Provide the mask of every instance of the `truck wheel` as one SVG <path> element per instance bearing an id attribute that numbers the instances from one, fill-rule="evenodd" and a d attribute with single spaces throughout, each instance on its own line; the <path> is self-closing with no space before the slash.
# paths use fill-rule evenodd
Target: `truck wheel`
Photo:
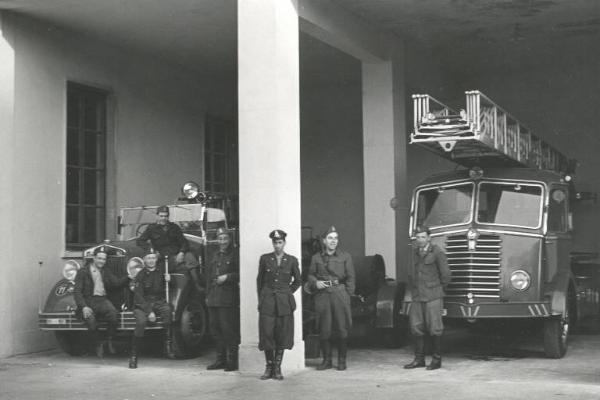
<path id="1" fill-rule="evenodd" d="M 57 343 L 60 349 L 66 353 L 72 356 L 79 356 L 84 354 L 87 350 L 88 341 L 87 338 L 87 332 L 71 331 L 56 331 L 55 336 Z"/>
<path id="2" fill-rule="evenodd" d="M 184 309 L 178 324 L 175 325 L 173 331 L 173 350 L 177 358 L 187 358 L 196 356 L 199 352 L 201 343 L 206 333 L 207 323 L 207 317 L 204 307 L 191 307 L 188 304 Z"/>
<path id="3" fill-rule="evenodd" d="M 545 321 L 543 330 L 544 340 L 544 349 L 547 357 L 557 359 L 561 358 L 566 354 L 569 332 L 569 316 L 568 307 L 566 307 L 564 314 L 559 317 L 553 317 Z"/>

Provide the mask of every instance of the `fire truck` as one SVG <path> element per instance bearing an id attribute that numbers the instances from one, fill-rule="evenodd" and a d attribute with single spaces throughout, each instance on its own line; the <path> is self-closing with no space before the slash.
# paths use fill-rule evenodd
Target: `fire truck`
<path id="1" fill-rule="evenodd" d="M 409 141 L 458 164 L 464 168 L 429 176 L 415 188 L 411 200 L 410 233 L 411 238 L 417 225 L 425 225 L 431 228 L 432 242 L 445 249 L 452 278 L 445 292 L 443 312 L 447 320 L 480 323 L 503 321 L 531 320 L 542 327 L 544 353 L 551 358 L 562 358 L 566 353 L 569 334 L 578 321 L 599 313 L 600 268 L 595 261 L 597 254 L 578 251 L 572 240 L 573 226 L 573 206 L 576 202 L 593 199 L 591 193 L 579 193 L 574 190 L 573 176 L 575 163 L 542 139 L 479 91 L 467 91 L 466 107 L 458 112 L 426 94 L 413 95 L 414 107 L 414 128 Z M 406 291 L 402 313 L 407 314 L 411 301 L 411 292 Z"/>
<path id="2" fill-rule="evenodd" d="M 66 260 L 60 277 L 50 291 L 44 304 L 39 304 L 38 325 L 41 330 L 54 332 L 59 348 L 71 355 L 80 355 L 90 351 L 91 339 L 85 323 L 77 316 L 74 295 L 74 282 L 78 269 L 93 261 L 94 249 L 103 246 L 107 252 L 107 262 L 104 268 L 110 269 L 113 274 L 119 277 L 127 275 L 133 278 L 143 267 L 144 250 L 137 246 L 136 240 L 149 224 L 156 222 L 156 206 L 122 207 L 118 221 L 118 241 L 106 240 L 82 251 L 82 257 Z M 204 260 L 210 259 L 218 249 L 216 237 L 218 228 L 228 229 L 234 238 L 234 244 L 238 242 L 238 231 L 236 227 L 237 198 L 221 193 L 201 192 L 197 183 L 189 182 L 182 186 L 182 196 L 176 204 L 169 205 L 170 221 L 179 225 L 190 245 L 190 250 L 202 266 Z M 201 349 L 207 335 L 208 318 L 203 290 L 195 290 L 190 274 L 175 270 L 171 267 L 170 272 L 171 279 L 166 290 L 168 300 L 173 308 L 173 351 L 178 358 L 194 357 Z M 136 326 L 133 311 L 133 293 L 127 285 L 122 288 L 107 291 L 107 296 L 118 311 L 118 335 L 122 338 L 128 338 Z M 160 337 L 164 327 L 159 316 L 156 322 L 145 327 L 147 340 Z M 105 331 L 106 325 L 101 322 L 98 330 Z M 197 273 L 202 280 L 202 267 Z"/>

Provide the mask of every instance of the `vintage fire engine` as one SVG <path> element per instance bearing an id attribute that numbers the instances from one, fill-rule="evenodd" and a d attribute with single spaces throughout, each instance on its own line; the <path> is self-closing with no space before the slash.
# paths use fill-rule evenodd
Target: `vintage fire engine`
<path id="1" fill-rule="evenodd" d="M 135 275 L 143 266 L 144 251 L 136 245 L 136 239 L 149 224 L 156 221 L 156 206 L 144 207 L 121 208 L 119 219 L 119 241 L 106 241 L 83 251 L 83 258 L 67 260 L 62 271 L 63 277 L 52 288 L 43 307 L 40 304 L 39 321 L 39 329 L 46 331 L 54 331 L 60 348 L 69 354 L 76 355 L 85 353 L 90 345 L 87 329 L 83 321 L 75 316 L 76 307 L 73 295 L 75 274 L 81 266 L 93 261 L 93 250 L 102 245 L 108 250 L 108 260 L 104 268 L 109 268 L 116 276 Z M 229 229 L 237 238 L 237 230 L 232 225 L 236 214 L 235 199 L 223 194 L 201 192 L 196 183 L 188 182 L 182 188 L 183 195 L 181 204 L 169 205 L 170 221 L 179 224 L 190 245 L 191 252 L 201 261 L 208 259 L 218 247 L 216 243 L 216 232 L 219 227 Z M 193 356 L 199 351 L 207 330 L 207 313 L 203 293 L 194 289 L 189 274 L 174 271 L 170 266 L 171 281 L 167 289 L 169 300 L 173 307 L 174 317 L 173 345 L 175 354 L 180 358 Z M 119 335 L 126 336 L 131 334 L 135 326 L 135 319 L 133 313 L 133 295 L 127 285 L 122 289 L 107 292 L 107 296 L 119 311 Z M 163 330 L 162 322 L 159 317 L 157 322 L 147 326 L 147 336 L 151 337 Z M 100 324 L 99 329 L 103 331 L 106 327 Z"/>
<path id="2" fill-rule="evenodd" d="M 543 326 L 543 343 L 546 356 L 559 359 L 566 354 L 569 333 L 575 323 L 590 315 L 598 315 L 600 282 L 597 265 L 592 262 L 597 254 L 572 251 L 573 203 L 592 196 L 575 192 L 572 177 L 574 163 L 529 130 L 479 91 L 468 91 L 466 95 L 466 109 L 456 112 L 428 95 L 414 95 L 414 130 L 410 141 L 467 168 L 428 177 L 415 188 L 412 200 L 410 222 L 411 238 L 417 225 L 424 224 L 432 229 L 432 242 L 445 248 L 452 277 L 444 295 L 445 318 L 479 323 L 494 320 L 534 319 Z M 411 301 L 411 294 L 407 291 L 402 311 L 406 314 Z"/>

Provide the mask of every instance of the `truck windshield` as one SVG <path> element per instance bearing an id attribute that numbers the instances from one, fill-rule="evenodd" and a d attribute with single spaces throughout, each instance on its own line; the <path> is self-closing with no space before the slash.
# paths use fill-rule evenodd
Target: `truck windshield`
<path id="1" fill-rule="evenodd" d="M 478 206 L 477 213 L 477 222 L 533 228 L 538 228 L 541 222 L 542 206 L 542 187 L 539 185 L 515 183 L 506 184 L 504 183 L 484 183 L 479 184 Z"/>
<path id="2" fill-rule="evenodd" d="M 441 186 L 418 190 L 417 213 L 416 217 L 417 225 L 425 225 L 429 227 L 436 227 L 469 223 L 471 219 L 472 201 L 474 187 L 472 183 L 467 183 L 451 186 Z"/>

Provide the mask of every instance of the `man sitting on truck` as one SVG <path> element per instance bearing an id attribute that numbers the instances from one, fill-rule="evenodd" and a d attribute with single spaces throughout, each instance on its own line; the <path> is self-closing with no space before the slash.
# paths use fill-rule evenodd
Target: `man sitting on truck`
<path id="1" fill-rule="evenodd" d="M 171 338 L 172 309 L 170 304 L 166 300 L 166 285 L 170 278 L 169 274 L 163 274 L 157 267 L 158 258 L 155 252 L 151 252 L 144 257 L 144 263 L 145 267 L 136 275 L 132 283 L 134 294 L 134 302 L 135 306 L 134 313 L 136 324 L 134 334 L 132 338 L 129 363 L 129 368 L 133 369 L 137 368 L 137 351 L 139 343 L 144 335 L 145 328 L 148 322 L 152 323 L 156 322 L 156 314 L 160 315 L 163 324 L 165 328 L 165 353 L 167 357 L 174 360 L 175 356 L 172 349 Z"/>
<path id="2" fill-rule="evenodd" d="M 169 210 L 168 206 L 164 205 L 157 208 L 157 222 L 149 225 L 145 231 L 137 238 L 137 245 L 147 251 L 150 251 L 150 246 L 157 252 L 159 269 L 164 269 L 165 258 L 168 258 L 169 266 L 174 270 L 170 272 L 183 272 L 188 271 L 196 289 L 200 291 L 201 289 L 197 268 L 199 264 L 195 257 L 190 251 L 190 247 L 180 227 L 176 224 L 169 221 Z"/>
<path id="3" fill-rule="evenodd" d="M 128 282 L 128 277 L 124 276 L 118 279 L 110 270 L 104 268 L 108 257 L 107 248 L 103 246 L 95 249 L 93 262 L 81 268 L 77 273 L 75 278 L 74 297 L 77 307 L 76 315 L 84 320 L 89 330 L 93 332 L 94 338 L 96 345 L 96 353 L 98 357 L 102 358 L 104 353 L 104 342 L 100 340 L 99 334 L 97 330 L 98 324 L 98 318 L 107 321 L 107 348 L 110 354 L 116 354 L 112 340 L 115 336 L 118 322 L 117 317 L 117 311 L 112 303 L 106 297 L 108 289 L 123 287 Z"/>

